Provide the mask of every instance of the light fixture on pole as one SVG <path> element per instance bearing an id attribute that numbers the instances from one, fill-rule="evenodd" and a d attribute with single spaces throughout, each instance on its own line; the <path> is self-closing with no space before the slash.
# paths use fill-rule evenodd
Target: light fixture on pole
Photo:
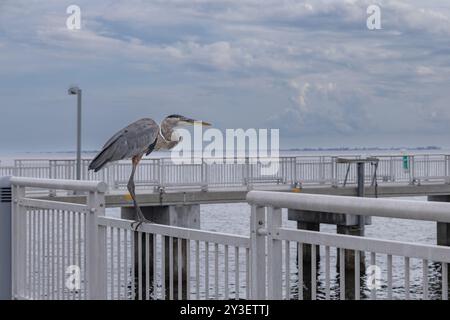
<path id="1" fill-rule="evenodd" d="M 68 94 L 71 95 L 77 95 L 77 145 L 76 166 L 76 178 L 77 180 L 81 180 L 81 126 L 82 106 L 81 102 L 82 96 L 82 91 L 79 87 L 75 86 L 68 88 Z"/>

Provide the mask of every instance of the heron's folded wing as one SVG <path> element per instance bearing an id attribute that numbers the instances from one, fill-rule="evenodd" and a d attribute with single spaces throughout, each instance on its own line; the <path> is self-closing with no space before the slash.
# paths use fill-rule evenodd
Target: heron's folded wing
<path id="1" fill-rule="evenodd" d="M 159 126 L 154 120 L 147 118 L 136 121 L 118 132 L 110 138 L 99 153 L 92 162 L 90 167 L 94 168 L 100 168 L 109 162 L 130 158 L 137 155 L 142 155 L 148 150 L 149 146 L 153 144 L 157 138 L 159 131 Z"/>
<path id="2" fill-rule="evenodd" d="M 158 135 L 159 127 L 157 123 L 151 119 L 146 118 L 137 121 L 131 124 L 122 130 L 122 132 L 110 146 L 114 146 L 114 158 L 126 159 L 138 155 L 140 155 L 146 152 L 150 145 L 154 143 Z"/>

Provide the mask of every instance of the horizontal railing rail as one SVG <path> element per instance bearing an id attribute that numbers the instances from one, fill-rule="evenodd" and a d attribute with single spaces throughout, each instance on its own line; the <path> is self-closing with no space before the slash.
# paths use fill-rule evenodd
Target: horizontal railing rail
<path id="1" fill-rule="evenodd" d="M 373 216 L 394 218 L 429 221 L 443 222 L 450 223 L 450 204 L 437 202 L 427 202 L 407 200 L 383 199 L 350 197 L 346 196 L 320 195 L 279 192 L 261 191 L 250 191 L 247 196 L 247 201 L 251 204 L 262 206 L 267 206 L 281 208 L 285 208 L 315 212 L 323 212 L 349 214 L 367 216 Z"/>
<path id="2" fill-rule="evenodd" d="M 421 244 L 415 244 L 392 240 L 384 240 L 373 238 L 336 234 L 330 234 L 304 230 L 300 232 L 298 230 L 289 228 L 279 228 L 272 239 L 299 242 L 323 246 L 334 247 L 339 243 L 339 247 L 349 250 L 353 250 L 371 252 L 375 252 L 379 254 L 385 254 L 401 256 L 405 255 L 412 258 L 417 258 L 443 262 L 450 263 L 450 248 L 442 246 Z"/>
<path id="3" fill-rule="evenodd" d="M 161 235 L 165 236 L 198 241 L 216 242 L 224 245 L 237 246 L 244 248 L 249 248 L 249 237 L 241 236 L 236 235 L 210 231 L 205 231 L 173 226 L 169 226 L 157 224 L 143 224 L 139 231 L 141 232 Z M 99 224 L 104 226 L 113 227 L 130 230 L 133 230 L 129 221 L 123 219 L 108 217 L 100 217 L 98 221 Z"/>
<path id="4" fill-rule="evenodd" d="M 81 191 L 102 192 L 100 193 L 106 192 L 107 188 L 106 182 L 98 181 L 89 181 L 67 180 L 45 179 L 34 178 L 18 177 L 11 177 L 11 183 L 16 186 L 23 187 L 50 189 L 68 190 L 75 191 Z"/>

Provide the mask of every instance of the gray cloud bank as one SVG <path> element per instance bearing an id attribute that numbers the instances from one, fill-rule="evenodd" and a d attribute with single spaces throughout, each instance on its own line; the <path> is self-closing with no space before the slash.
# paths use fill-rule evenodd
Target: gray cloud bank
<path id="1" fill-rule="evenodd" d="M 85 90 L 84 138 L 86 148 L 96 148 L 115 130 L 140 117 L 149 116 L 159 120 L 166 114 L 175 112 L 208 119 L 220 128 L 279 128 L 283 147 L 360 145 L 425 144 L 449 145 L 446 138 L 449 134 L 450 108 L 448 104 L 450 93 L 450 4 L 443 1 L 375 1 L 381 7 L 382 30 L 369 31 L 366 27 L 366 9 L 373 1 L 228 0 L 94 1 L 18 1 L 0 0 L 0 148 L 7 150 L 50 149 L 72 150 L 74 125 L 74 100 L 65 93 L 69 84 L 77 83 Z M 66 6 L 77 3 L 82 9 L 82 30 L 74 32 L 66 29 Z"/>

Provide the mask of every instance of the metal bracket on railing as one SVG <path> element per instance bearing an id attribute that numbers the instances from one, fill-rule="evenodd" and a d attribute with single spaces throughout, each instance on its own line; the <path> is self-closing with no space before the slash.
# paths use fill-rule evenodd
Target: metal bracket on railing
<path id="1" fill-rule="evenodd" d="M 161 186 L 159 186 L 157 187 L 157 191 L 159 194 L 159 201 L 161 205 L 163 201 L 163 196 L 165 193 L 165 187 Z"/>

